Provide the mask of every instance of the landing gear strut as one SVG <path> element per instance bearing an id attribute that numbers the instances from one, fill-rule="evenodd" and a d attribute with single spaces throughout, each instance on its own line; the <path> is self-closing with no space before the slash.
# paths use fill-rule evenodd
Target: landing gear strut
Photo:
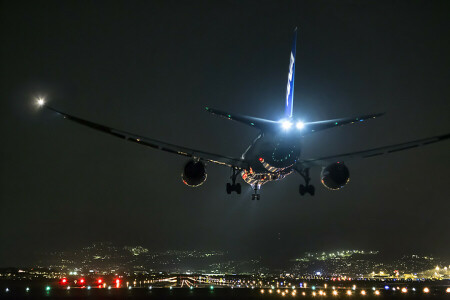
<path id="1" fill-rule="evenodd" d="M 302 196 L 308 193 L 312 196 L 314 196 L 315 192 L 315 188 L 314 186 L 309 184 L 309 183 L 311 179 L 309 175 L 309 168 L 304 168 L 306 169 L 299 170 L 298 173 L 302 176 L 305 181 L 305 185 L 301 184 L 299 187 L 299 192 Z"/>
<path id="2" fill-rule="evenodd" d="M 232 194 L 230 193 L 234 191 L 238 194 L 241 194 L 241 187 L 240 183 L 237 183 L 236 185 L 236 179 L 239 174 L 239 170 L 238 169 L 233 167 L 232 170 L 232 174 L 230 177 L 230 178 L 232 181 L 231 185 L 230 183 L 227 183 L 226 186 L 226 190 L 227 194 Z"/>
<path id="3" fill-rule="evenodd" d="M 259 193 L 260 185 L 259 183 L 255 183 L 252 187 L 254 192 L 252 195 L 252 200 L 260 200 L 260 195 Z"/>

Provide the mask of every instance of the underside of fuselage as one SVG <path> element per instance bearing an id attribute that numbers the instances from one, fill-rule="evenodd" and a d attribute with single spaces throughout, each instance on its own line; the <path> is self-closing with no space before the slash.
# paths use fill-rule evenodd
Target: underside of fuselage
<path id="1" fill-rule="evenodd" d="M 294 171 L 293 167 L 299 158 L 300 156 L 300 147 L 299 143 L 292 143 L 292 137 L 285 135 L 279 135 L 265 134 L 261 133 L 253 142 L 242 156 L 249 164 L 250 166 L 248 170 L 242 170 L 241 175 L 242 179 L 254 189 L 257 190 L 264 184 L 271 181 L 281 180 Z"/>

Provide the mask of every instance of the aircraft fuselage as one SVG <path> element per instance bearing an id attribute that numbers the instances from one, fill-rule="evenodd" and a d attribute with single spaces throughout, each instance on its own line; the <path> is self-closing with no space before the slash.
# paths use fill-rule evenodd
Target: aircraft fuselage
<path id="1" fill-rule="evenodd" d="M 261 185 L 270 181 L 274 181 L 282 179 L 293 172 L 293 166 L 300 157 L 301 153 L 300 143 L 292 142 L 301 138 L 298 135 L 287 132 L 275 133 L 261 133 L 252 143 L 241 157 L 250 163 L 250 170 L 243 170 L 241 176 L 243 180 L 254 188 L 258 189 Z"/>

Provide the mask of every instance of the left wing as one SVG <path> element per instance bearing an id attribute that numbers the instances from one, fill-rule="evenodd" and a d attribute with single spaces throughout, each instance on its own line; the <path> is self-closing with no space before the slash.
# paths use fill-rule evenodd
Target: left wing
<path id="1" fill-rule="evenodd" d="M 324 167 L 332 163 L 340 161 L 344 161 L 352 159 L 361 158 L 367 158 L 395 152 L 409 149 L 427 145 L 437 142 L 445 140 L 450 138 L 450 134 L 441 135 L 417 140 L 393 145 L 376 148 L 362 151 L 347 153 L 314 159 L 310 159 L 302 160 L 297 163 L 297 167 L 303 168 L 307 168 L 315 166 L 322 166 Z"/>
<path id="2" fill-rule="evenodd" d="M 242 159 L 229 157 L 193 149 L 175 145 L 149 138 L 141 136 L 99 124 L 89 121 L 64 113 L 46 105 L 42 106 L 61 115 L 66 119 L 73 121 L 77 123 L 94 129 L 135 143 L 171 153 L 189 157 L 197 158 L 202 160 L 211 162 L 216 164 L 223 165 L 240 169 L 248 169 L 248 163 Z"/>

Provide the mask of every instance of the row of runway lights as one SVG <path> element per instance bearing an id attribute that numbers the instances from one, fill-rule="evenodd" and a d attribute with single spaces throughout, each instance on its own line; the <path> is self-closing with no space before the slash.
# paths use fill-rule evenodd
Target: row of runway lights
<path id="1" fill-rule="evenodd" d="M 289 295 L 296 296 L 297 294 L 297 290 L 293 288 L 291 292 L 289 289 L 283 290 L 277 289 L 275 293 L 285 296 Z M 321 296 L 326 296 L 328 292 L 320 290 L 316 292 L 313 288 L 311 295 L 314 296 L 318 295 Z M 260 292 L 262 294 L 268 293 L 272 295 L 275 291 L 274 287 L 270 289 L 261 289 Z M 392 288 L 393 291 L 398 290 L 405 294 L 408 293 L 408 289 L 405 287 L 401 288 L 397 287 Z M 346 291 L 345 294 L 349 296 L 357 293 L 354 288 Z M 375 289 L 377 288 L 372 288 L 373 294 L 377 296 L 381 294 L 380 290 Z M 331 293 L 334 297 L 340 294 L 337 290 L 333 289 Z M 430 288 L 426 287 L 421 291 L 426 294 L 430 293 Z M 361 290 L 360 295 L 364 296 L 369 294 L 366 290 Z M 446 288 L 446 293 L 450 293 L 450 287 Z M 304 296 L 308 294 L 304 291 L 300 293 Z M 391 289 L 387 286 L 385 286 L 385 290 Z M 417 290 L 413 287 L 412 290 L 414 292 Z"/>
<path id="2" fill-rule="evenodd" d="M 275 293 L 285 296 L 290 294 L 296 297 L 297 291 L 294 287 L 291 292 L 289 289 L 283 290 L 277 289 Z M 313 296 L 319 295 L 320 296 L 325 296 L 328 294 L 324 291 L 320 290 L 317 293 L 313 288 L 313 292 L 310 294 Z M 270 294 L 274 293 L 275 289 L 273 287 L 270 289 L 261 289 L 260 292 L 261 294 L 265 294 L 266 292 Z M 405 287 L 401 288 L 397 287 L 392 288 L 393 291 L 398 290 L 405 294 L 408 293 L 408 289 Z M 355 288 L 346 291 L 345 294 L 350 296 L 356 293 Z M 428 294 L 431 290 L 426 286 L 422 291 L 423 293 Z M 380 295 L 380 291 L 375 288 L 372 288 L 374 295 Z M 339 292 L 333 288 L 331 294 L 335 296 L 339 295 Z M 361 290 L 360 294 L 364 296 L 368 294 L 365 290 Z M 51 288 L 50 286 L 46 286 L 45 291 L 50 292 Z M 446 293 L 450 293 L 450 287 L 446 288 Z M 30 287 L 26 287 L 25 291 L 28 292 L 30 291 Z M 208 289 L 213 290 L 215 287 L 211 285 Z M 304 290 L 301 294 L 306 297 L 306 292 Z M 6 293 L 10 292 L 9 288 L 6 288 L 5 291 Z M 389 286 L 385 286 L 385 290 L 390 290 Z M 69 286 L 67 286 L 66 290 L 70 290 L 72 288 Z M 111 291 L 112 286 L 108 286 L 107 289 Z M 91 289 L 91 286 L 87 286 L 86 289 L 89 290 Z M 192 286 L 190 286 L 190 290 L 193 290 L 195 288 Z M 126 289 L 130 290 L 133 288 L 130 286 Z M 148 289 L 151 290 L 153 286 L 149 286 Z M 413 287 L 412 290 L 414 292 L 417 290 Z M 174 288 L 172 286 L 168 288 L 171 290 Z"/>

